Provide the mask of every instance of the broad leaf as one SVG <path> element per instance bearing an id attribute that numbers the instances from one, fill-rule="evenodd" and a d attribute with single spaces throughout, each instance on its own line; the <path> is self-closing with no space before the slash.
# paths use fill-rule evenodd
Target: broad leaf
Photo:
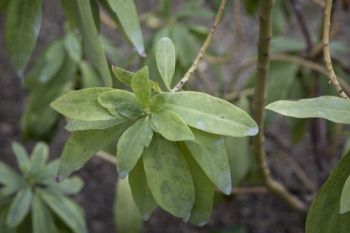
<path id="1" fill-rule="evenodd" d="M 96 152 L 102 149 L 108 145 L 115 140 L 118 133 L 117 126 L 102 130 L 95 130 L 79 131 L 73 132 L 67 141 L 65 145 L 61 156 L 59 169 L 58 174 L 59 179 L 62 179 L 68 176 L 74 171 L 78 169 L 84 165 Z"/>
<path id="2" fill-rule="evenodd" d="M 162 136 L 168 140 L 173 141 L 178 141 L 193 140 L 194 136 L 191 130 L 181 118 L 175 113 L 171 111 L 165 109 L 154 113 L 153 112 L 151 116 L 152 126 L 153 130 L 157 132 L 162 135 Z"/>
<path id="3" fill-rule="evenodd" d="M 183 91 L 175 93 L 161 93 L 155 96 L 151 101 L 155 103 L 165 103 L 163 107 L 168 109 L 176 113 L 189 125 L 194 128 L 211 133 L 229 136 L 239 137 L 256 135 L 258 131 L 258 127 L 252 118 L 242 110 L 226 101 L 203 93 L 190 91 Z"/>
<path id="4" fill-rule="evenodd" d="M 115 13 L 116 14 L 121 25 L 126 35 L 135 47 L 137 51 L 141 56 L 145 56 L 143 38 L 137 15 L 137 11 L 133 0 L 107 0 L 111 8 Z"/>
<path id="5" fill-rule="evenodd" d="M 306 233 L 349 233 L 350 212 L 343 214 L 339 213 L 340 211 L 340 203 L 341 193 L 345 183 L 350 173 L 350 152 L 348 152 L 346 156 L 339 162 L 330 175 L 326 182 L 322 187 L 317 195 L 310 208 L 306 222 Z"/>
<path id="6" fill-rule="evenodd" d="M 5 46 L 12 64 L 17 70 L 18 73 L 21 77 L 25 68 L 29 60 L 31 54 L 35 46 L 39 33 L 41 25 L 41 8 L 42 0 L 33 0 L 29 1 L 15 0 L 11 0 L 8 5 L 6 14 L 5 33 Z"/>
<path id="7" fill-rule="evenodd" d="M 195 197 L 193 181 L 188 165 L 176 143 L 167 141 L 159 135 L 155 135 L 149 147 L 144 150 L 143 159 L 147 182 L 152 194 L 158 205 L 175 216 L 180 217 L 187 221 L 189 220 Z"/>
<path id="8" fill-rule="evenodd" d="M 101 106 L 97 100 L 97 97 L 106 92 L 113 90 L 112 88 L 104 88 L 89 88 L 70 92 L 60 97 L 51 103 L 51 107 L 60 113 L 70 118 L 80 120 L 89 121 L 108 120 L 115 119 L 115 116 L 111 115 L 103 106 Z"/>
<path id="9" fill-rule="evenodd" d="M 123 178 L 133 169 L 138 160 L 141 156 L 145 146 L 148 146 L 152 138 L 153 132 L 148 122 L 148 118 L 141 118 L 132 125 L 123 133 L 118 142 L 117 149 L 117 166 L 119 177 Z"/>
<path id="10" fill-rule="evenodd" d="M 53 217 L 49 209 L 40 198 L 39 195 L 35 194 L 33 198 L 32 209 L 32 232 L 35 233 L 46 233 L 50 232 L 54 233 L 58 233 L 57 229 L 56 229 Z"/>
<path id="11" fill-rule="evenodd" d="M 286 101 L 282 100 L 274 102 L 266 106 L 265 108 L 283 115 L 299 118 L 323 118 L 337 123 L 350 124 L 350 101 L 339 97 L 331 96 L 322 96 L 314 98 L 304 99 L 296 101 Z"/>
<path id="12" fill-rule="evenodd" d="M 144 107 L 149 107 L 151 102 L 151 85 L 148 78 L 149 76 L 148 72 L 148 68 L 147 66 L 142 69 L 135 73 L 135 74 L 132 78 L 132 82 L 131 84 L 132 90 L 136 96 L 140 103 L 142 103 Z"/>
<path id="13" fill-rule="evenodd" d="M 193 156 L 195 160 L 218 189 L 228 195 L 231 193 L 232 186 L 231 181 L 230 168 L 227 154 L 225 146 L 225 142 L 224 137 L 212 134 L 197 130 L 193 130 L 195 137 L 195 141 L 186 141 L 185 143 L 187 147 Z"/>
<path id="14" fill-rule="evenodd" d="M 170 38 L 163 37 L 158 41 L 156 51 L 156 61 L 158 70 L 162 78 L 165 85 L 169 90 L 175 70 L 175 64 L 176 60 L 175 53 L 175 48 L 173 43 Z"/>
<path id="15" fill-rule="evenodd" d="M 350 173 L 348 178 L 347 178 L 342 191 L 340 202 L 340 213 L 342 214 L 346 213 L 350 211 Z"/>
<path id="16" fill-rule="evenodd" d="M 79 16 L 79 20 L 82 36 L 84 49 L 88 57 L 91 61 L 96 67 L 99 73 L 101 79 L 106 86 L 112 86 L 112 81 L 106 58 L 102 46 L 100 42 L 98 31 L 95 24 L 93 16 L 92 8 L 89 0 L 78 0 L 77 3 L 78 12 Z"/>
<path id="17" fill-rule="evenodd" d="M 138 208 L 138 209 L 143 217 L 144 220 L 148 220 L 150 216 L 157 206 L 157 205 L 147 184 L 145 171 L 144 168 L 143 161 L 139 160 L 132 171 L 130 173 L 128 177 L 129 182 L 133 197 Z"/>
<path id="18" fill-rule="evenodd" d="M 82 213 L 83 213 L 80 207 L 72 201 L 66 197 L 62 195 L 55 195 L 45 190 L 39 189 L 37 192 L 42 200 L 46 203 L 55 214 L 60 218 L 76 233 L 87 233 L 86 224 Z"/>
<path id="19" fill-rule="evenodd" d="M 125 122 L 129 120 L 125 118 L 118 118 L 110 120 L 92 121 L 86 121 L 71 119 L 69 119 L 65 128 L 66 129 L 71 132 L 78 131 L 88 130 L 105 129 L 118 125 L 125 123 Z"/>
<path id="20" fill-rule="evenodd" d="M 118 232 L 125 233 L 140 233 L 142 226 L 142 217 L 141 217 L 134 200 L 132 196 L 131 190 L 128 182 L 128 178 L 123 180 L 118 180 L 114 206 L 114 211 L 115 221 L 116 227 Z"/>
<path id="21" fill-rule="evenodd" d="M 17 162 L 17 163 L 19 167 L 22 172 L 22 173 L 26 173 L 30 168 L 30 163 L 27 151 L 25 149 L 22 145 L 16 142 L 13 142 L 11 146 L 12 146 L 12 149 L 15 154 Z"/>
<path id="22" fill-rule="evenodd" d="M 191 214 L 190 222 L 198 226 L 202 226 L 206 224 L 210 218 L 212 212 L 214 195 L 214 186 L 207 176 L 193 158 L 190 152 L 185 145 L 180 145 L 181 148 L 189 165 L 193 180 L 195 191 L 195 202 Z"/>
<path id="23" fill-rule="evenodd" d="M 97 101 L 98 99 L 99 104 L 109 111 L 113 116 L 118 117 L 122 116 L 131 119 L 135 119 L 141 116 L 142 114 L 142 108 L 139 103 L 136 97 L 133 93 L 127 91 L 116 89 L 112 90 L 104 93 L 99 96 L 98 97 Z"/>
<path id="24" fill-rule="evenodd" d="M 15 227 L 21 223 L 24 219 L 29 211 L 31 204 L 32 198 L 32 194 L 31 187 L 25 187 L 18 192 L 12 202 L 7 216 L 6 223 L 11 228 Z"/>

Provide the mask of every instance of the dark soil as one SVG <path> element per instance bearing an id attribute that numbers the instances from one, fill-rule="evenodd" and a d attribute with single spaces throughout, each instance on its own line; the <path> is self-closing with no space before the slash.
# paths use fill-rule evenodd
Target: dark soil
<path id="1" fill-rule="evenodd" d="M 152 216 L 149 221 L 144 224 L 144 233 L 209 233 L 214 230 L 227 228 L 238 225 L 245 226 L 250 233 L 303 233 L 304 217 L 290 209 L 278 198 L 271 194 L 244 194 L 225 199 L 216 206 L 211 221 L 204 227 L 199 228 L 184 223 L 161 210 L 157 210 Z M 115 193 L 116 174 L 114 166 L 96 157 L 77 173 L 85 182 L 85 186 L 80 194 L 75 197 L 85 210 L 90 233 L 108 233 L 115 232 L 112 207 Z M 14 158 L 11 148 L 11 141 L 20 141 L 20 130 L 19 125 L 21 114 L 25 105 L 26 94 L 21 85 L 21 80 L 17 78 L 6 57 L 3 38 L 1 36 L 0 44 L 0 159 L 14 165 Z M 292 192 L 305 200 L 311 200 L 310 193 L 296 177 L 294 171 L 282 157 L 289 156 L 306 171 L 311 181 L 318 184 L 318 172 L 309 143 L 308 137 L 298 146 L 292 146 L 287 136 L 286 141 L 276 143 L 276 138 L 268 137 L 267 147 L 270 164 L 274 176 L 284 183 Z M 64 17 L 60 11 L 59 1 L 45 0 L 43 8 L 43 24 L 38 44 L 34 54 L 34 59 L 43 47 L 63 33 L 62 24 Z M 50 146 L 52 158 L 58 158 L 68 134 L 61 128 Z M 270 130 L 271 134 L 278 135 L 289 135 L 285 122 L 281 121 L 278 127 Z M 138 5 L 143 9 L 150 9 L 157 1 L 138 1 Z M 0 15 L 0 33 L 3 37 L 4 16 Z M 228 44 L 232 42 L 232 38 L 226 35 L 224 43 Z M 29 148 L 33 147 L 33 142 L 24 144 Z M 255 29 L 247 33 L 252 34 L 256 33 Z M 247 40 L 255 42 L 256 37 Z M 250 45 L 255 49 L 255 44 Z M 226 19 L 225 23 L 230 22 Z"/>

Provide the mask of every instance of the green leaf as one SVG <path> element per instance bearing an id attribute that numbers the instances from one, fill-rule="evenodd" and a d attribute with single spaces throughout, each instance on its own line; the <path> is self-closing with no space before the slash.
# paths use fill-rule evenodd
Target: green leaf
<path id="1" fill-rule="evenodd" d="M 111 120 L 91 121 L 86 121 L 71 119 L 69 119 L 67 124 L 65 127 L 65 129 L 71 132 L 77 131 L 92 130 L 101 129 L 105 129 L 118 125 L 125 123 L 129 119 L 122 118 L 119 118 Z"/>
<path id="2" fill-rule="evenodd" d="M 56 215 L 60 218 L 76 233 L 87 233 L 86 223 L 83 216 L 83 212 L 79 206 L 69 199 L 62 195 L 55 195 L 45 190 L 37 189 L 37 193 L 39 194 L 41 199 L 45 202 Z"/>
<path id="3" fill-rule="evenodd" d="M 56 229 L 53 217 L 49 209 L 40 198 L 39 195 L 35 194 L 33 198 L 32 209 L 32 227 L 33 233 L 46 233 L 50 232 L 54 233 L 58 233 L 57 229 Z"/>
<path id="4" fill-rule="evenodd" d="M 91 5 L 89 0 L 76 0 L 78 9 L 80 26 L 81 30 L 84 49 L 87 56 L 96 67 L 99 73 L 100 77 L 103 82 L 105 86 L 112 87 L 112 81 L 105 54 L 100 41 L 98 31 L 95 24 L 92 11 Z"/>
<path id="5" fill-rule="evenodd" d="M 123 180 L 118 180 L 114 206 L 115 223 L 118 232 L 123 233 L 140 233 L 142 228 L 142 217 L 141 217 L 134 200 L 132 196 L 131 190 L 128 182 L 128 178 Z"/>
<path id="6" fill-rule="evenodd" d="M 162 135 L 162 136 L 168 140 L 173 141 L 178 141 L 193 140 L 194 136 L 191 130 L 181 118 L 180 116 L 173 112 L 165 109 L 152 113 L 151 117 L 152 125 L 153 130 L 157 132 Z"/>
<path id="7" fill-rule="evenodd" d="M 79 68 L 81 72 L 81 78 L 82 84 L 84 88 L 89 88 L 99 86 L 103 85 L 99 79 L 97 79 L 98 75 L 95 69 L 91 65 L 84 61 L 81 61 L 79 64 Z"/>
<path id="8" fill-rule="evenodd" d="M 252 165 L 253 160 L 252 153 L 250 146 L 249 138 L 245 137 L 240 138 L 234 137 L 225 137 L 225 144 L 228 158 L 230 166 L 231 178 L 233 187 L 238 186 L 241 182 L 246 176 L 250 169 Z M 245 97 L 241 97 L 237 105 L 244 110 L 249 111 L 250 104 L 248 99 Z"/>
<path id="9" fill-rule="evenodd" d="M 112 66 L 112 70 L 114 75 L 119 81 L 128 86 L 131 86 L 132 77 L 133 77 L 135 73 L 128 71 L 116 66 Z"/>
<path id="10" fill-rule="evenodd" d="M 133 77 L 135 74 L 135 73 L 125 70 L 116 66 L 112 66 L 112 70 L 114 75 L 119 81 L 128 86 L 131 86 L 131 82 Z M 155 82 L 149 79 L 148 80 L 150 83 L 152 89 L 156 92 L 160 92 L 161 90 L 158 84 L 158 83 Z"/>
<path id="11" fill-rule="evenodd" d="M 26 83 L 25 84 L 29 86 L 29 93 L 28 101 L 21 119 L 21 129 L 24 139 L 31 139 L 50 140 L 54 133 L 58 122 L 59 114 L 50 107 L 50 103 L 57 98 L 70 90 L 73 84 L 72 80 L 74 79 L 77 69 L 77 65 L 66 54 L 65 57 L 64 62 L 58 72 L 46 83 L 40 83 L 37 79 L 40 73 L 32 72 L 25 78 Z M 28 80 L 34 80 L 33 83 L 27 83 Z M 41 65 L 39 69 L 41 72 Z"/>
<path id="12" fill-rule="evenodd" d="M 126 35 L 131 42 L 135 47 L 137 51 L 141 56 L 145 56 L 145 52 L 142 33 L 141 30 L 138 19 L 137 11 L 133 0 L 107 0 L 111 8 L 117 16 L 120 23 Z"/>
<path id="13" fill-rule="evenodd" d="M 148 220 L 150 216 L 157 206 L 157 205 L 147 184 L 145 171 L 144 168 L 143 161 L 139 160 L 136 164 L 134 168 L 130 173 L 128 177 L 129 182 L 133 197 L 137 206 L 139 211 L 143 217 L 144 220 Z"/>
<path id="14" fill-rule="evenodd" d="M 183 218 L 186 222 L 190 217 L 191 211 L 193 206 L 195 197 L 193 181 L 188 165 L 176 143 L 168 141 L 160 136 L 156 134 L 153 139 L 149 147 L 144 150 L 143 159 L 147 182 L 152 194 L 158 205 L 175 216 Z"/>
<path id="15" fill-rule="evenodd" d="M 276 36 L 271 39 L 271 51 L 274 53 L 278 53 L 295 52 L 299 52 L 303 50 L 305 50 L 305 43 L 301 40 L 297 40 L 294 38 L 287 37 L 281 36 Z"/>
<path id="16" fill-rule="evenodd" d="M 209 178 L 215 185 L 219 190 L 228 195 L 231 193 L 232 186 L 231 181 L 230 168 L 227 154 L 225 146 L 225 141 L 223 136 L 220 136 L 193 129 L 193 132 L 195 136 L 195 140 L 192 142 L 187 140 L 185 143 L 192 155 L 195 160 L 203 170 Z"/>
<path id="17" fill-rule="evenodd" d="M 46 162 L 49 155 L 49 150 L 48 146 L 44 143 L 42 142 L 40 142 L 36 144 L 31 155 L 31 159 L 30 161 L 31 165 L 30 169 L 30 173 L 37 176 L 38 175 L 39 175 L 44 167 Z"/>
<path id="18" fill-rule="evenodd" d="M 323 118 L 337 123 L 350 124 L 350 101 L 343 98 L 332 96 L 322 96 L 314 98 L 303 99 L 296 101 L 286 101 L 282 100 L 274 102 L 266 106 L 265 108 L 283 115 L 299 118 Z"/>
<path id="19" fill-rule="evenodd" d="M 180 64 L 185 68 L 187 68 L 191 65 L 194 58 L 196 54 L 197 50 L 196 44 L 188 30 L 185 26 L 179 25 L 173 28 L 171 32 L 172 34 L 172 38 L 173 38 L 176 49 L 176 55 Z"/>
<path id="20" fill-rule="evenodd" d="M 340 203 L 341 193 L 344 185 L 350 173 L 350 152 L 348 152 L 346 156 L 339 161 L 337 165 L 331 173 L 329 177 L 318 193 L 311 206 L 307 217 L 306 224 L 305 233 L 348 233 L 349 229 L 350 216 L 350 212 L 343 214 L 339 213 L 340 207 Z"/>
<path id="21" fill-rule="evenodd" d="M 61 156 L 59 169 L 58 174 L 59 179 L 62 179 L 68 176 L 74 171 L 78 169 L 84 165 L 96 152 L 102 149 L 108 145 L 115 140 L 118 133 L 117 126 L 102 130 L 93 130 L 79 131 L 73 132 L 67 141 L 65 145 Z"/>
<path id="22" fill-rule="evenodd" d="M 181 142 L 180 147 L 187 161 L 192 175 L 195 191 L 195 202 L 191 212 L 190 222 L 198 226 L 202 226 L 206 224 L 210 218 L 212 212 L 214 195 L 214 186 L 205 173 L 196 162 L 190 152 Z"/>
<path id="23" fill-rule="evenodd" d="M 26 187 L 26 188 L 21 189 L 16 195 L 12 202 L 7 216 L 6 223 L 10 228 L 13 228 L 17 226 L 23 221 L 25 217 L 28 213 L 31 205 L 32 197 L 32 192 L 30 187 Z"/>
<path id="24" fill-rule="evenodd" d="M 58 194 L 72 195 L 78 193 L 83 188 L 84 184 L 84 183 L 81 178 L 80 178 L 76 176 L 71 178 L 63 180 L 63 181 L 58 183 L 56 182 L 51 182 L 48 184 L 48 188 L 49 190 Z"/>
<path id="25" fill-rule="evenodd" d="M 70 92 L 60 97 L 51 103 L 51 107 L 60 113 L 70 118 L 87 121 L 110 120 L 115 119 L 115 116 L 111 115 L 103 106 L 101 106 L 97 100 L 98 96 L 99 96 L 103 93 L 113 90 L 112 88 L 102 87 L 100 88 L 89 88 Z"/>
<path id="26" fill-rule="evenodd" d="M 20 189 L 25 183 L 23 178 L 18 174 L 10 167 L 0 161 L 0 184 L 1 188 L 4 184 L 4 186 L 0 191 L 0 199 L 5 196 L 8 196 L 14 193 Z"/>
<path id="27" fill-rule="evenodd" d="M 46 83 L 50 81 L 57 73 L 62 66 L 64 62 L 65 56 L 65 51 L 64 47 L 63 42 L 62 40 L 57 40 L 45 51 L 43 61 L 44 65 L 41 68 L 40 73 L 38 76 L 38 81 L 41 83 Z"/>
<path id="28" fill-rule="evenodd" d="M 132 78 L 132 82 L 131 84 L 132 90 L 136 96 L 140 103 L 142 103 L 144 107 L 149 107 L 151 102 L 151 83 L 150 83 L 148 78 L 149 76 L 148 72 L 148 68 L 146 65 L 144 68 L 135 73 L 135 74 Z"/>
<path id="29" fill-rule="evenodd" d="M 74 32 L 70 32 L 65 36 L 64 41 L 64 45 L 67 52 L 70 57 L 73 61 L 77 63 L 81 62 L 82 56 L 82 48 L 80 40 Z"/>
<path id="30" fill-rule="evenodd" d="M 142 108 L 139 103 L 136 97 L 133 93 L 127 91 L 116 89 L 114 89 L 106 92 L 100 95 L 99 95 L 97 99 L 100 105 L 101 105 L 110 112 L 113 116 L 120 117 L 120 115 L 127 118 L 131 119 L 135 119 L 141 116 L 142 114 Z"/>
<path id="31" fill-rule="evenodd" d="M 189 125 L 194 128 L 211 133 L 222 135 L 238 137 L 257 135 L 258 129 L 257 125 L 255 122 L 246 112 L 226 101 L 203 93 L 190 91 L 180 91 L 182 92 L 170 93 L 161 93 L 155 96 L 151 101 L 155 103 L 165 103 L 163 107 L 168 109 L 176 113 Z"/>
<path id="32" fill-rule="evenodd" d="M 340 213 L 343 214 L 350 211 L 350 175 L 346 180 L 346 181 L 343 188 L 340 201 Z"/>
<path id="33" fill-rule="evenodd" d="M 11 146 L 12 146 L 12 149 L 15 154 L 17 162 L 19 167 L 22 172 L 22 173 L 26 173 L 30 168 L 30 163 L 27 151 L 25 149 L 22 145 L 16 142 L 13 142 Z"/>
<path id="34" fill-rule="evenodd" d="M 121 136 L 118 142 L 117 149 L 117 166 L 119 177 L 124 178 L 132 170 L 142 154 L 145 146 L 148 146 L 152 138 L 153 134 L 148 118 L 141 118 L 128 128 Z"/>
<path id="35" fill-rule="evenodd" d="M 15 0 L 11 0 L 8 5 L 7 10 L 5 28 L 5 46 L 12 64 L 16 69 L 19 75 L 22 76 L 25 68 L 29 60 L 31 54 L 35 46 L 39 33 L 41 25 L 41 8 L 42 0 L 33 0 L 29 1 Z"/>
<path id="36" fill-rule="evenodd" d="M 173 43 L 170 38 L 164 37 L 158 41 L 156 49 L 156 61 L 158 70 L 162 78 L 165 85 L 169 90 L 175 70 L 175 61 L 176 63 L 175 48 Z"/>

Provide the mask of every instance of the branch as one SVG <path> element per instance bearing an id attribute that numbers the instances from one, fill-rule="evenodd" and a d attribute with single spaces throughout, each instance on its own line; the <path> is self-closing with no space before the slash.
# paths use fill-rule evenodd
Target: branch
<path id="1" fill-rule="evenodd" d="M 110 163 L 115 164 L 116 164 L 116 157 L 104 151 L 98 151 L 96 154 L 96 156 Z"/>
<path id="2" fill-rule="evenodd" d="M 269 53 L 270 41 L 272 34 L 271 15 L 273 3 L 273 0 L 260 0 L 259 9 L 259 29 L 258 52 L 257 79 L 254 100 L 254 117 L 260 129 L 258 135 L 254 137 L 253 141 L 256 160 L 262 179 L 266 187 L 281 198 L 291 207 L 301 212 L 305 212 L 306 208 L 304 203 L 292 194 L 280 183 L 273 179 L 267 163 L 265 150 L 264 147 L 264 109 L 266 94 L 267 79 L 269 63 Z"/>
<path id="3" fill-rule="evenodd" d="M 313 46 L 313 45 L 310 33 L 307 26 L 300 8 L 301 8 L 300 3 L 298 0 L 290 0 L 292 8 L 292 10 L 295 15 L 305 40 L 306 47 L 306 51 L 308 54 L 311 50 Z"/>
<path id="4" fill-rule="evenodd" d="M 331 20 L 332 0 L 326 0 L 325 3 L 324 11 L 323 32 L 323 53 L 325 66 L 327 71 L 330 82 L 335 88 L 339 95 L 344 98 L 349 99 L 349 98 L 343 90 L 338 80 L 333 68 L 330 51 L 329 42 L 329 38 L 331 22 Z"/>
<path id="5" fill-rule="evenodd" d="M 197 68 L 200 61 L 204 55 L 212 40 L 213 36 L 216 31 L 218 25 L 223 15 L 227 1 L 228 0 L 221 0 L 221 2 L 219 8 L 215 17 L 209 33 L 204 43 L 200 49 L 199 52 L 196 57 L 191 66 L 188 70 L 183 77 L 176 85 L 176 86 L 171 90 L 175 92 L 180 91 L 184 84 L 189 81 L 189 80 L 194 72 Z"/>

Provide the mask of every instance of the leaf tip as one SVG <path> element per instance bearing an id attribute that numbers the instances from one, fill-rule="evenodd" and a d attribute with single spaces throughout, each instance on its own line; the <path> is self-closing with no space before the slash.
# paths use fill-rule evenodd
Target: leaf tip
<path id="1" fill-rule="evenodd" d="M 254 127 L 252 127 L 247 130 L 247 136 L 254 136 L 258 134 L 259 130 L 260 129 L 256 126 Z"/>
<path id="2" fill-rule="evenodd" d="M 119 178 L 123 179 L 126 178 L 127 174 L 128 176 L 128 171 L 122 170 L 120 171 L 118 171 Z"/>

